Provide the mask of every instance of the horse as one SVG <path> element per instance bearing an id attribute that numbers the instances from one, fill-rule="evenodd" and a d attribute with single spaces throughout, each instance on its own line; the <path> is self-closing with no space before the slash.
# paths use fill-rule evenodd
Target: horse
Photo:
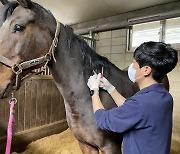
<path id="1" fill-rule="evenodd" d="M 0 99 L 7 97 L 13 89 L 18 90 L 24 77 L 31 73 L 35 69 L 47 65 L 51 72 L 54 80 L 64 100 L 67 121 L 68 125 L 79 144 L 82 153 L 87 154 L 99 154 L 100 152 L 103 154 L 121 154 L 122 134 L 109 131 L 105 131 L 101 129 L 96 125 L 92 108 L 92 104 L 87 83 L 89 76 L 93 74 L 93 70 L 100 74 L 102 66 L 104 69 L 104 75 L 116 88 L 123 96 L 127 98 L 133 95 L 139 90 L 138 86 L 129 80 L 127 71 L 119 69 L 106 58 L 98 54 L 88 46 L 86 42 L 79 36 L 75 34 L 71 28 L 57 21 L 51 12 L 47 10 L 40 5 L 30 0 L 21 0 L 13 1 L 1 0 L 3 7 L 0 11 L 0 82 Z M 100 89 L 100 97 L 106 110 L 116 107 L 115 103 L 106 91 Z"/>

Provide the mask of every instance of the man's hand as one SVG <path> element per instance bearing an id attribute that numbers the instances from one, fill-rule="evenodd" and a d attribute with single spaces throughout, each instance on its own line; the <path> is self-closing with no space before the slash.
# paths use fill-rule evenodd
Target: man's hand
<path id="1" fill-rule="evenodd" d="M 90 89 L 90 90 L 97 89 L 99 90 L 101 75 L 101 73 L 97 74 L 92 75 L 94 76 L 90 76 L 89 80 L 88 78 L 88 83 L 87 84 Z"/>
<path id="2" fill-rule="evenodd" d="M 105 90 L 107 90 L 110 95 L 115 89 L 115 87 L 104 77 L 100 79 L 100 87 Z"/>

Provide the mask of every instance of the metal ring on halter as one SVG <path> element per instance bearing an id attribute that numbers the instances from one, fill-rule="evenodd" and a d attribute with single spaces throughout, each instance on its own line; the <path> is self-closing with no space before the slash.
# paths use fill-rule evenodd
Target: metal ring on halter
<path id="1" fill-rule="evenodd" d="M 16 64 L 12 67 L 12 71 L 16 74 L 18 74 L 22 72 L 22 67 L 21 69 L 20 65 Z"/>
<path id="2" fill-rule="evenodd" d="M 44 56 L 48 59 L 46 60 L 49 61 L 51 60 L 51 55 L 52 54 L 48 53 Z"/>
<path id="3" fill-rule="evenodd" d="M 17 103 L 17 99 L 16 98 L 12 98 L 9 100 L 9 104 L 11 104 L 12 100 L 13 101 L 15 105 Z"/>

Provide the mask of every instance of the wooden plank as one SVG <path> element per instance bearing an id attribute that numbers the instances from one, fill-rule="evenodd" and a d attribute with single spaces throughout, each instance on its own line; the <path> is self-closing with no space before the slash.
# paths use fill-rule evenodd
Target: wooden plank
<path id="1" fill-rule="evenodd" d="M 42 91 L 41 89 L 42 94 L 41 101 L 41 125 L 45 125 L 46 124 L 47 114 L 46 115 L 47 111 L 47 98 L 46 91 L 48 90 L 47 83 L 48 81 L 44 79 L 43 81 L 42 79 L 40 84 L 41 84 Z"/>
<path id="2" fill-rule="evenodd" d="M 67 129 L 68 127 L 66 120 L 62 120 L 48 125 L 46 125 L 32 129 L 18 133 L 17 133 L 13 135 L 12 146 L 12 152 L 16 151 L 17 153 L 21 152 L 25 150 L 27 145 L 33 141 L 34 141 L 43 137 L 44 137 L 58 133 L 60 133 Z M 0 140 L 1 145 L 0 148 L 0 153 L 4 153 L 5 151 L 6 138 L 5 137 L 1 137 Z"/>
<path id="3" fill-rule="evenodd" d="M 30 97 L 31 99 L 31 82 L 32 82 L 30 79 L 29 81 L 25 83 L 25 99 L 24 114 L 24 124 L 25 130 L 30 129 L 30 111 L 31 113 L 30 108 L 31 102 L 32 104 Z"/>
<path id="4" fill-rule="evenodd" d="M 38 81 L 36 80 L 32 80 L 31 85 L 31 96 L 30 101 L 31 99 L 30 112 L 30 128 L 32 128 L 36 127 L 36 119 L 37 121 L 36 116 L 36 109 L 37 105 L 36 107 L 37 103 L 36 105 L 37 101 L 36 103 L 37 95 L 38 88 L 37 90 Z"/>
<path id="5" fill-rule="evenodd" d="M 15 110 L 14 114 L 14 118 L 15 120 L 13 124 L 13 131 L 14 133 L 18 132 L 18 107 L 17 102 L 14 107 L 14 112 Z"/>
<path id="6" fill-rule="evenodd" d="M 10 113 L 9 104 L 9 99 L 11 98 L 9 98 L 5 100 L 5 105 L 4 103 L 5 107 L 4 105 L 5 109 L 4 107 L 5 115 L 4 119 L 6 126 L 7 126 L 9 118 L 9 111 Z"/>
<path id="7" fill-rule="evenodd" d="M 25 84 L 19 89 L 17 97 L 18 102 L 17 103 L 18 108 L 17 113 L 14 113 L 18 115 L 18 120 L 17 118 L 18 124 L 18 132 L 23 131 L 25 129 L 24 118 L 24 114 L 25 110 L 24 112 L 25 106 Z"/>
<path id="8" fill-rule="evenodd" d="M 42 85 L 41 84 L 42 80 L 39 80 L 37 86 L 38 91 L 37 92 L 36 103 L 37 101 L 36 114 L 36 127 L 38 127 L 42 125 L 42 117 L 43 119 L 42 115 L 42 111 L 41 113 L 42 107 L 42 102 L 43 104 L 42 95 L 42 89 L 41 91 Z"/>
<path id="9" fill-rule="evenodd" d="M 54 106 L 54 102 L 53 104 L 54 100 L 54 96 L 53 83 L 51 85 L 51 112 L 50 123 L 53 123 L 54 121 L 54 107 L 53 109 Z M 53 96 L 52 94 L 53 92 Z"/>
<path id="10" fill-rule="evenodd" d="M 18 115 L 18 120 L 17 118 L 18 124 L 18 132 L 23 131 L 25 129 L 24 118 L 24 114 L 25 110 L 24 112 L 25 106 L 25 84 L 19 89 L 17 97 L 18 102 L 17 103 L 18 108 L 17 113 L 14 113 Z"/>
<path id="11" fill-rule="evenodd" d="M 46 124 L 49 124 L 50 123 L 51 115 L 51 104 L 52 106 L 51 100 L 52 86 L 52 82 L 54 81 L 50 80 L 48 80 L 46 81 L 48 89 L 47 87 L 47 94 L 46 92 L 47 98 L 47 102 L 46 106 L 47 108 L 46 113 L 47 117 L 46 120 Z"/>
<path id="12" fill-rule="evenodd" d="M 8 103 L 4 100 L 0 100 L 0 137 L 1 137 L 5 135 L 6 135 L 6 131 L 5 118 L 5 103 Z"/>
<path id="13" fill-rule="evenodd" d="M 5 99 L 4 100 L 4 118 L 3 122 L 4 120 L 2 127 L 3 125 L 4 131 L 4 133 L 7 134 L 6 131 L 7 133 L 6 129 L 7 131 L 9 117 L 10 109 L 9 100 L 11 99 L 9 98 Z"/>

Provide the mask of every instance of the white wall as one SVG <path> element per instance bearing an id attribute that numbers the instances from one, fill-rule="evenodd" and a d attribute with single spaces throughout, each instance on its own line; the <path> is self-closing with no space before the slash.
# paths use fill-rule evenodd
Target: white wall
<path id="1" fill-rule="evenodd" d="M 125 29 L 121 29 L 119 30 L 110 31 L 99 33 L 98 32 L 95 36 L 97 40 L 96 47 L 96 52 L 106 57 L 113 63 L 121 69 L 123 69 L 128 66 L 132 63 L 132 59 L 133 53 L 131 52 L 126 52 L 126 48 L 127 30 Z"/>

